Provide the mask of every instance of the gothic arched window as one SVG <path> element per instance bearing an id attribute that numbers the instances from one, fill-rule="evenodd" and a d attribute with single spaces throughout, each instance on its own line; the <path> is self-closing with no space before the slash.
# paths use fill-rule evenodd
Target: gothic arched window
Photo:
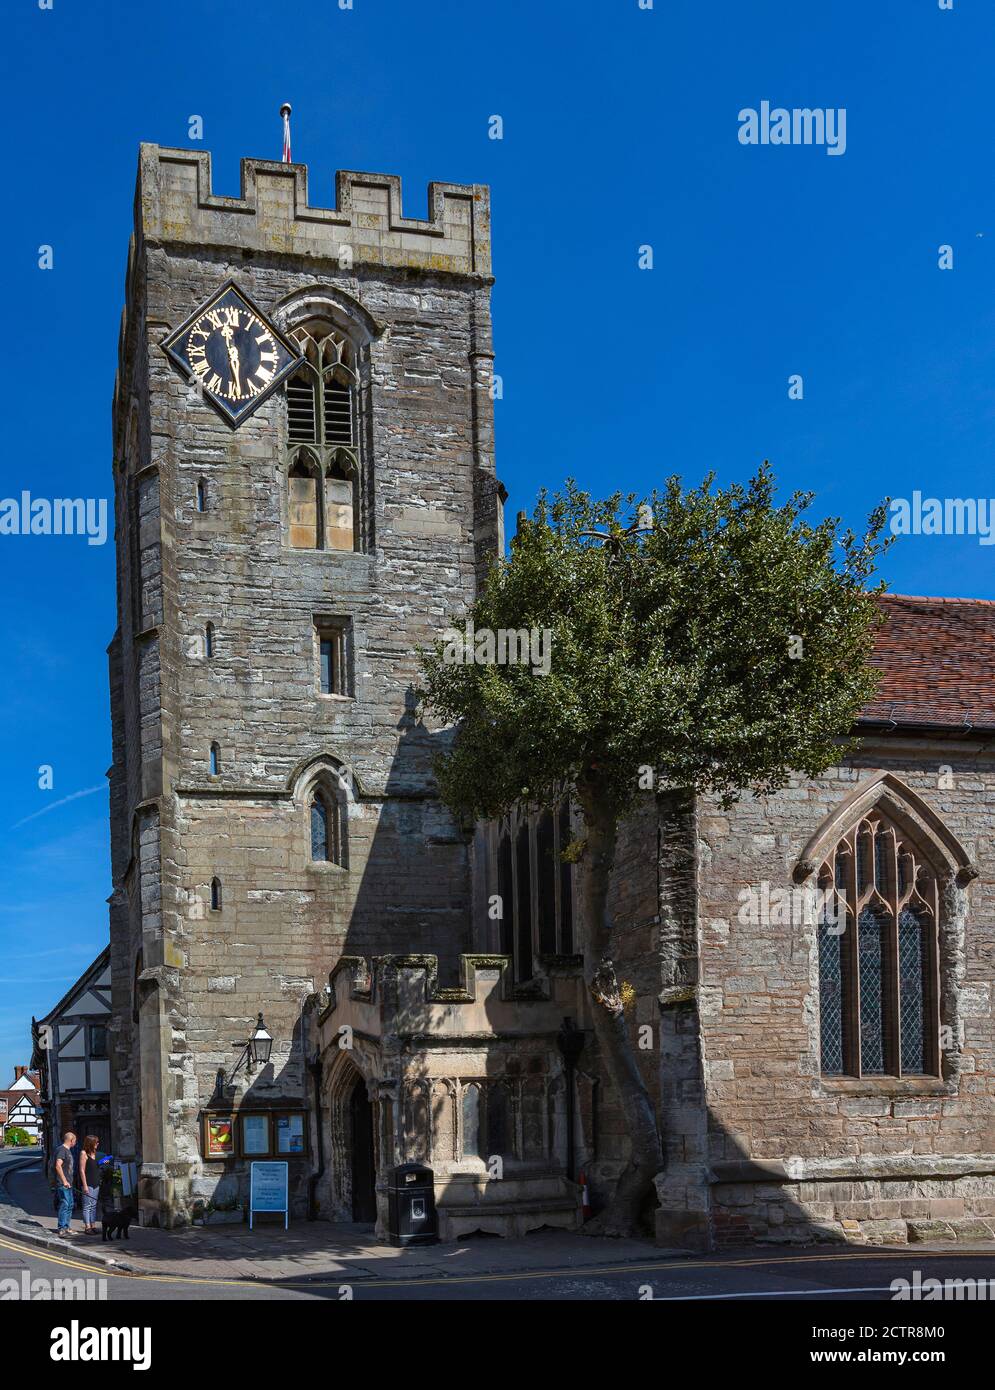
<path id="1" fill-rule="evenodd" d="M 494 876 L 500 907 L 500 951 L 513 957 L 515 981 L 524 982 L 534 977 L 536 957 L 570 956 L 574 953 L 572 864 L 562 856 L 572 837 L 569 797 L 564 797 L 557 807 L 538 810 L 519 808 L 494 827 Z"/>
<path id="2" fill-rule="evenodd" d="M 290 543 L 293 548 L 350 551 L 360 549 L 359 522 L 360 441 L 357 364 L 354 346 L 347 337 L 327 323 L 316 320 L 291 332 L 305 360 L 287 384 L 288 473 L 290 485 Z"/>
<path id="3" fill-rule="evenodd" d="M 316 863 L 326 862 L 347 868 L 347 813 L 344 795 L 331 796 L 321 789 L 314 793 L 310 803 L 310 830 L 311 860 Z"/>
<path id="4" fill-rule="evenodd" d="M 824 895 L 818 928 L 821 1067 L 826 1076 L 939 1075 L 938 875 L 916 844 L 879 812 L 873 810 L 840 839 L 820 871 L 818 883 Z"/>

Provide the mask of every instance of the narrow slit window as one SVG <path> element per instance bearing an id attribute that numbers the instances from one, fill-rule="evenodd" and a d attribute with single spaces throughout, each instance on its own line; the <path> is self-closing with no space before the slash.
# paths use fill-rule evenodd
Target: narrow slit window
<path id="1" fill-rule="evenodd" d="M 316 626 L 319 666 L 319 688 L 322 695 L 352 696 L 351 627 L 350 622 L 325 622 L 318 619 Z"/>
<path id="2" fill-rule="evenodd" d="M 320 641 L 320 675 L 321 693 L 326 694 L 342 693 L 336 690 L 336 643 L 334 637 L 322 637 Z"/>
<path id="3" fill-rule="evenodd" d="M 207 492 L 205 480 L 199 480 L 196 489 L 196 507 L 198 512 L 205 512 L 207 509 Z"/>
<path id="4" fill-rule="evenodd" d="M 213 877 L 211 883 L 210 893 L 211 899 L 211 910 L 216 911 L 220 911 L 222 907 L 222 886 L 219 878 Z"/>
<path id="5" fill-rule="evenodd" d="M 311 857 L 314 862 L 326 862 L 330 859 L 329 848 L 329 823 L 328 810 L 323 799 L 316 796 L 312 802 L 311 811 Z"/>
<path id="6" fill-rule="evenodd" d="M 217 775 L 220 771 L 220 751 L 218 743 L 212 743 L 210 748 L 209 761 L 209 767 L 211 775 Z"/>
<path id="7" fill-rule="evenodd" d="M 205 629 L 205 653 L 207 658 L 210 659 L 214 657 L 214 624 L 208 623 Z"/>

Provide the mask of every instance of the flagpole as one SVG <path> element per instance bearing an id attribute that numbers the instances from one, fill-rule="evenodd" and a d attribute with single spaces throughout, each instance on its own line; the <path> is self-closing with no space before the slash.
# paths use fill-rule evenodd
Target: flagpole
<path id="1" fill-rule="evenodd" d="M 290 103 L 285 103 L 280 107 L 280 112 L 283 122 L 283 147 L 282 162 L 288 163 L 292 163 L 291 154 L 290 117 L 292 109 Z"/>

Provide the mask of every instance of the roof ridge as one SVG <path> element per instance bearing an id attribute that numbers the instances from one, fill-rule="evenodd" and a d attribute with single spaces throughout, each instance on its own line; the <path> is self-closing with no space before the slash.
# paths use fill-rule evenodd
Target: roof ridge
<path id="1" fill-rule="evenodd" d="M 956 597 L 948 597 L 892 593 L 886 593 L 875 596 L 883 601 L 901 600 L 936 604 L 961 605 L 986 605 L 995 606 L 995 599 Z"/>

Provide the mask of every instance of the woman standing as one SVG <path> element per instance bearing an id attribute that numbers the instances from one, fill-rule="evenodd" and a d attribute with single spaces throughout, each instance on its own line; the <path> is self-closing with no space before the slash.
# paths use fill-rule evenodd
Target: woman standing
<path id="1" fill-rule="evenodd" d="M 98 1229 L 95 1221 L 97 1202 L 99 1191 L 99 1176 L 96 1156 L 99 1142 L 98 1136 L 88 1135 L 83 1140 L 79 1163 L 79 1169 L 82 1193 L 84 1233 L 95 1233 Z"/>

